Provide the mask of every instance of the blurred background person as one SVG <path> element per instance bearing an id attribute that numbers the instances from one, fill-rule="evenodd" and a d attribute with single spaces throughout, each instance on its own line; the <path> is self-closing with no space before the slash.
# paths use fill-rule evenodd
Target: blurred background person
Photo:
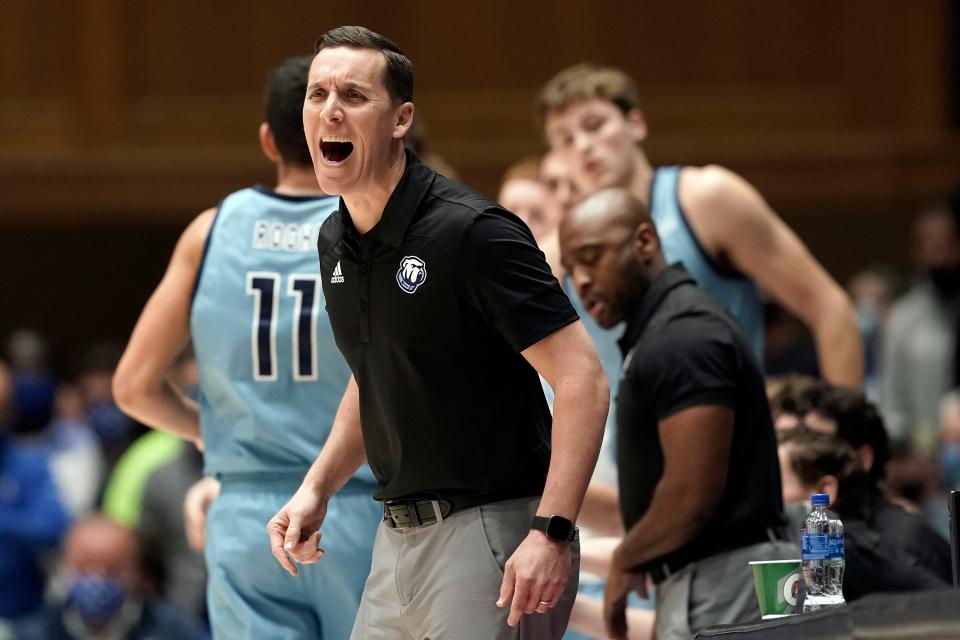
<path id="1" fill-rule="evenodd" d="M 205 637 L 197 623 L 174 609 L 153 593 L 144 576 L 142 551 L 133 532 L 100 515 L 94 515 L 77 522 L 70 530 L 64 545 L 64 553 L 54 579 L 51 600 L 45 608 L 17 625 L 16 638 L 26 640 L 150 640 L 165 638 L 180 640 L 200 640 Z"/>
<path id="2" fill-rule="evenodd" d="M 846 289 L 855 307 L 857 323 L 864 349 L 864 389 L 871 401 L 878 401 L 880 393 L 879 386 L 883 339 L 893 306 L 897 299 L 902 293 L 901 279 L 893 268 L 885 265 L 874 265 L 858 272 L 848 280 Z"/>
<path id="3" fill-rule="evenodd" d="M 791 539 L 798 545 L 804 520 L 809 510 L 811 496 L 817 492 L 829 494 L 831 507 L 843 521 L 846 564 L 843 579 L 843 592 L 846 601 L 854 601 L 865 595 L 878 592 L 898 592 L 948 588 L 951 582 L 919 563 L 915 557 L 901 547 L 882 523 L 877 522 L 875 508 L 880 502 L 879 492 L 869 473 L 864 470 L 853 448 L 836 436 L 802 426 L 779 431 L 779 455 L 782 480 L 783 499 L 789 519 L 788 531 Z"/>
<path id="4" fill-rule="evenodd" d="M 47 427 L 53 417 L 56 388 L 55 381 L 49 370 L 49 349 L 46 341 L 40 333 L 27 327 L 12 332 L 8 338 L 6 346 L 13 374 L 13 396 L 14 410 L 12 426 L 12 432 L 31 435 Z"/>
<path id="5" fill-rule="evenodd" d="M 798 424 L 831 435 L 852 448 L 859 466 L 870 481 L 869 489 L 862 498 L 867 508 L 866 523 L 880 531 L 914 559 L 920 565 L 947 582 L 951 581 L 949 543 L 914 510 L 904 509 L 904 501 L 891 487 L 888 472 L 890 457 L 889 439 L 878 409 L 861 392 L 820 382 L 806 387 L 800 393 L 801 398 L 793 403 L 796 409 L 805 413 L 796 416 Z"/>
<path id="6" fill-rule="evenodd" d="M 9 366 L 0 360 L 0 621 L 17 619 L 35 610 L 42 602 L 46 577 L 42 568 L 44 555 L 56 549 L 68 525 L 68 516 L 61 502 L 46 459 L 41 453 L 28 449 L 13 439 L 10 433 L 12 419 L 13 379 Z"/>
<path id="7" fill-rule="evenodd" d="M 915 282 L 892 309 L 884 341 L 881 405 L 891 437 L 899 447 L 909 447 L 923 457 L 932 455 L 936 442 L 937 413 L 941 396 L 955 385 L 956 334 L 960 321 L 960 213 L 945 203 L 920 212 L 914 220 L 911 236 L 911 257 L 917 273 Z"/>
<path id="8" fill-rule="evenodd" d="M 100 495 L 104 472 L 104 463 L 99 442 L 87 418 L 82 394 L 75 384 L 58 382 L 50 369 L 48 343 L 40 333 L 31 329 L 20 329 L 13 332 L 7 340 L 7 348 L 13 368 L 13 390 L 11 430 L 21 442 L 28 445 L 47 459 L 60 498 L 72 517 L 82 516 L 92 509 Z"/>
<path id="9" fill-rule="evenodd" d="M 539 167 L 540 178 L 560 208 L 561 216 L 571 211 L 573 207 L 579 203 L 584 194 L 582 189 L 575 181 L 576 177 L 570 160 L 564 157 L 562 153 L 555 151 L 549 151 L 542 156 Z"/>
<path id="10" fill-rule="evenodd" d="M 196 447 L 165 431 L 150 430 L 135 441 L 121 457 L 110 476 L 103 497 L 103 512 L 114 521 L 138 533 L 144 545 L 154 573 L 157 592 L 192 619 L 206 620 L 206 572 L 202 554 L 188 546 L 183 514 L 183 504 L 187 492 L 192 485 L 203 477 L 203 457 Z M 178 357 L 171 369 L 168 379 L 172 385 L 187 397 L 197 399 L 198 371 L 193 349 L 188 347 Z"/>
<path id="11" fill-rule="evenodd" d="M 543 241 L 556 231 L 563 211 L 539 174 L 541 163 L 539 158 L 531 156 L 514 163 L 506 172 L 502 180 L 497 200 L 503 207 L 517 215 L 530 229 L 537 243 L 543 248 Z"/>

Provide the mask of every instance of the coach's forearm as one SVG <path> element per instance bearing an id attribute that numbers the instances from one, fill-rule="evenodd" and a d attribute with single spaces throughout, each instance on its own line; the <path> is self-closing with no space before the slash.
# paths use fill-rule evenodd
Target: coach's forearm
<path id="1" fill-rule="evenodd" d="M 366 455 L 360 425 L 359 394 L 355 379 L 351 377 L 333 423 L 329 437 L 317 458 L 306 475 L 303 484 L 312 488 L 326 500 L 342 487 L 365 461 Z"/>
<path id="2" fill-rule="evenodd" d="M 552 431 L 552 453 L 545 488 L 537 515 L 560 515 L 575 521 L 578 517 L 586 490 L 598 457 L 609 405 L 609 389 L 606 377 L 597 361 L 595 366 L 589 366 L 561 377 L 555 386 L 554 415 Z"/>

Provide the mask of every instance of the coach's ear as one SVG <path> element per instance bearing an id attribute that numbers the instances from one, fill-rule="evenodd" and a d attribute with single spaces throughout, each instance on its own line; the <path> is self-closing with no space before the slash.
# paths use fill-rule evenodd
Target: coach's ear
<path id="1" fill-rule="evenodd" d="M 393 133 L 393 139 L 403 139 L 412 125 L 413 121 L 415 107 L 412 102 L 405 102 L 397 107 L 396 123 Z"/>
<path id="2" fill-rule="evenodd" d="M 280 154 L 277 148 L 273 133 L 268 124 L 264 121 L 259 128 L 259 137 L 261 148 L 264 154 L 271 162 L 276 163 L 280 162 Z"/>

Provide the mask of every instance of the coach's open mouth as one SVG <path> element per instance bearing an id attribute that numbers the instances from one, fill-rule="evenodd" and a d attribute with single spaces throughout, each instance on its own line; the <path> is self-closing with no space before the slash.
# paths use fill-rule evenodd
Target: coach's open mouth
<path id="1" fill-rule="evenodd" d="M 353 143 L 341 138 L 330 136 L 325 136 L 321 139 L 320 150 L 324 159 L 327 163 L 337 164 L 341 163 L 351 155 L 354 147 Z"/>

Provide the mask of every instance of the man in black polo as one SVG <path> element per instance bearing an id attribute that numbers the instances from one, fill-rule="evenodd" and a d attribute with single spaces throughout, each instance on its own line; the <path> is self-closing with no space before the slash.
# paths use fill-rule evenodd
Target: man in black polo
<path id="1" fill-rule="evenodd" d="M 309 74 L 303 124 L 321 189 L 341 196 L 341 209 L 323 225 L 318 243 L 323 289 L 336 340 L 353 373 L 325 446 L 298 491 L 267 525 L 275 557 L 290 573 L 297 574 L 294 562 L 316 562 L 323 553 L 318 544 L 327 501 L 366 457 L 380 484 L 376 498 L 385 502 L 385 519 L 377 534 L 373 562 L 353 632 L 353 638 L 560 638 L 575 596 L 579 556 L 574 525 L 599 448 L 608 402 L 608 387 L 590 341 L 529 232 L 517 218 L 470 189 L 437 175 L 403 149 L 403 139 L 413 119 L 412 66 L 394 43 L 361 27 L 340 27 L 321 35 Z M 556 392 L 553 423 L 537 376 L 539 371 Z"/>
<path id="2" fill-rule="evenodd" d="M 667 266 L 660 251 L 658 235 L 645 206 L 623 189 L 608 189 L 589 197 L 562 221 L 560 232 L 562 259 L 586 307 L 601 326 L 611 327 L 624 319 L 628 325 L 620 343 L 624 361 L 617 401 L 617 448 L 621 509 L 627 533 L 613 556 L 604 599 L 607 629 L 614 638 L 626 636 L 625 599 L 631 588 L 645 593 L 647 575 L 657 584 L 657 632 L 659 640 L 688 639 L 704 627 L 759 618 L 748 561 L 796 557 L 796 547 L 778 540 L 783 519 L 777 449 L 762 376 L 736 321 L 719 304 L 700 290 L 681 265 Z"/>

